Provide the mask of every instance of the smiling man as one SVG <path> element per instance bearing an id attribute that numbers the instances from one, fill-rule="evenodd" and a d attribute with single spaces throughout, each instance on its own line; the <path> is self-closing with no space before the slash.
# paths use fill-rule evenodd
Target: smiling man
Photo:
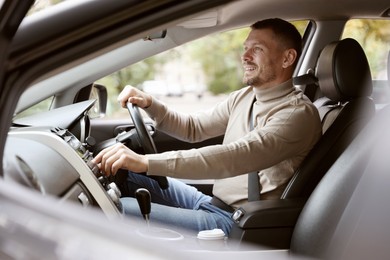
<path id="1" fill-rule="evenodd" d="M 251 26 L 251 30 L 245 42 L 242 57 L 244 71 L 243 82 L 248 86 L 230 94 L 228 98 L 210 110 L 191 114 L 184 114 L 171 110 L 157 99 L 130 86 L 126 86 L 117 99 L 124 108 L 127 102 L 139 105 L 155 120 L 157 129 L 182 140 L 197 142 L 224 134 L 223 144 L 194 149 L 143 155 L 135 153 L 120 143 L 100 152 L 94 160 L 106 175 L 114 175 L 120 168 L 129 170 L 126 186 L 131 196 L 138 187 L 145 187 L 151 192 L 153 201 L 151 219 L 168 224 L 180 226 L 198 231 L 208 229 L 219 228 L 229 233 L 233 223 L 231 216 L 233 210 L 248 201 L 248 172 L 258 172 L 261 199 L 277 199 L 301 162 L 321 136 L 321 124 L 317 110 L 305 95 L 292 85 L 292 75 L 301 52 L 301 36 L 293 25 L 281 19 L 275 18 L 257 22 Z M 138 174 L 143 172 L 153 175 L 190 179 L 216 179 L 213 191 L 214 198 L 201 193 L 194 188 L 173 178 L 168 178 L 169 188 L 162 191 L 156 182 L 144 175 Z M 125 214 L 140 215 L 138 206 L 134 198 L 121 198 Z"/>

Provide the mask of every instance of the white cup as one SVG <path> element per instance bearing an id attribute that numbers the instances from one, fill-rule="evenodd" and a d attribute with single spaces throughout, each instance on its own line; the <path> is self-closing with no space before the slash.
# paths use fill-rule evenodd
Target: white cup
<path id="1" fill-rule="evenodd" d="M 225 242 L 226 238 L 225 233 L 220 229 L 215 229 L 211 230 L 204 230 L 199 232 L 197 236 L 199 245 L 204 249 L 213 250 L 221 250 L 225 248 L 226 244 Z"/>

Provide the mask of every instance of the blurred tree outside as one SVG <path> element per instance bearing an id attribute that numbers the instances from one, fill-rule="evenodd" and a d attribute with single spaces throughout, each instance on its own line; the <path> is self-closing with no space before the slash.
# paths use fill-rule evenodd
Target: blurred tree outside
<path id="1" fill-rule="evenodd" d="M 178 73 L 177 78 L 182 81 L 189 80 L 197 80 L 201 78 L 207 92 L 213 95 L 228 93 L 237 89 L 243 87 L 242 78 L 242 67 L 241 63 L 242 45 L 249 31 L 249 27 L 235 30 L 214 34 L 183 45 L 132 65 L 101 80 L 100 83 L 108 85 L 110 97 L 115 98 L 125 85 L 129 84 L 141 88 L 144 81 L 158 79 L 163 75 Z M 382 74 L 386 68 L 387 54 L 389 50 L 389 42 L 390 35 L 388 21 L 382 20 L 357 19 L 348 21 L 343 37 L 352 37 L 359 41 L 362 45 L 366 52 L 374 78 Z M 291 22 L 295 25 L 302 35 L 303 35 L 309 21 L 303 20 Z M 196 79 L 189 77 L 190 73 L 182 71 L 185 67 L 188 70 L 193 69 L 197 70 L 197 75 Z M 172 69 L 172 64 L 176 64 L 175 69 Z M 203 76 L 198 76 L 200 72 Z"/>
<path id="2" fill-rule="evenodd" d="M 172 77 L 183 84 L 184 91 L 190 91 L 194 92 L 206 91 L 214 95 L 225 94 L 243 87 L 242 78 L 243 73 L 241 62 L 241 56 L 243 48 L 243 42 L 247 36 L 250 28 L 243 28 L 235 30 L 211 35 L 146 59 L 114 73 L 98 81 L 100 83 L 109 87 L 109 95 L 114 103 L 116 97 L 125 85 L 129 84 L 142 89 L 142 83 L 149 80 L 161 79 L 163 74 L 163 80 L 169 81 Z M 301 33 L 302 35 L 308 23 L 308 21 L 293 22 Z M 195 85 L 191 88 L 187 87 L 192 80 Z M 197 94 L 201 97 L 201 92 Z M 192 72 L 187 71 L 192 69 Z"/>
<path id="3" fill-rule="evenodd" d="M 390 48 L 390 20 L 360 19 L 353 19 L 348 21 L 345 27 L 342 38 L 352 38 L 358 41 L 362 46 L 365 52 L 370 66 L 373 79 L 378 79 L 385 80 L 387 77 L 387 59 Z"/>
<path id="4" fill-rule="evenodd" d="M 242 73 L 241 56 L 243 43 L 249 31 L 248 27 L 228 32 L 216 34 L 197 41 L 189 46 L 189 53 L 193 60 L 198 59 L 206 76 L 206 83 L 208 91 L 214 94 L 227 93 L 242 87 Z"/>

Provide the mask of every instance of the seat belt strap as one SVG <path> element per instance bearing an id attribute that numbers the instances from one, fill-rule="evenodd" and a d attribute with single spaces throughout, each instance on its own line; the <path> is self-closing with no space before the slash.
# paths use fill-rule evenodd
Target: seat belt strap
<path id="1" fill-rule="evenodd" d="M 260 200 L 260 195 L 261 187 L 260 189 L 261 183 L 260 185 L 258 173 L 257 171 L 253 172 L 248 173 L 248 201 L 256 201 Z"/>
<path id="2" fill-rule="evenodd" d="M 259 176 L 257 171 L 252 172 L 248 173 L 248 201 L 255 201 L 260 200 L 260 193 L 262 188 L 259 180 Z M 253 103 L 250 115 L 250 116 L 249 124 L 251 132 L 254 128 L 253 120 L 253 107 L 256 100 L 256 97 Z"/>

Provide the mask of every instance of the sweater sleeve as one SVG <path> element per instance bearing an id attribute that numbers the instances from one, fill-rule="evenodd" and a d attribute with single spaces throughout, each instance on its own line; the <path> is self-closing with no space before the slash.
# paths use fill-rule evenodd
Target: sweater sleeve
<path id="1" fill-rule="evenodd" d="M 197 142 L 223 135 L 225 132 L 227 123 L 229 119 L 229 104 L 228 99 L 217 104 L 212 109 L 205 110 L 190 114 L 186 114 L 171 110 L 163 103 L 158 100 L 153 98 L 152 105 L 145 110 L 148 114 L 156 123 L 156 128 L 161 131 L 180 140 L 188 142 Z"/>
<path id="2" fill-rule="evenodd" d="M 272 166 L 292 156 L 299 156 L 300 152 L 303 158 L 318 139 L 321 133 L 321 129 L 318 118 L 318 114 L 314 107 L 305 103 L 301 103 L 297 105 L 275 108 L 275 112 L 270 114 L 261 125 L 257 125 L 255 129 L 235 141 L 220 145 L 209 146 L 201 148 L 182 151 L 174 151 L 157 154 L 147 155 L 149 160 L 149 175 L 159 175 L 191 179 L 202 179 L 213 178 L 217 179 L 231 177 L 254 171 L 259 171 Z"/>

